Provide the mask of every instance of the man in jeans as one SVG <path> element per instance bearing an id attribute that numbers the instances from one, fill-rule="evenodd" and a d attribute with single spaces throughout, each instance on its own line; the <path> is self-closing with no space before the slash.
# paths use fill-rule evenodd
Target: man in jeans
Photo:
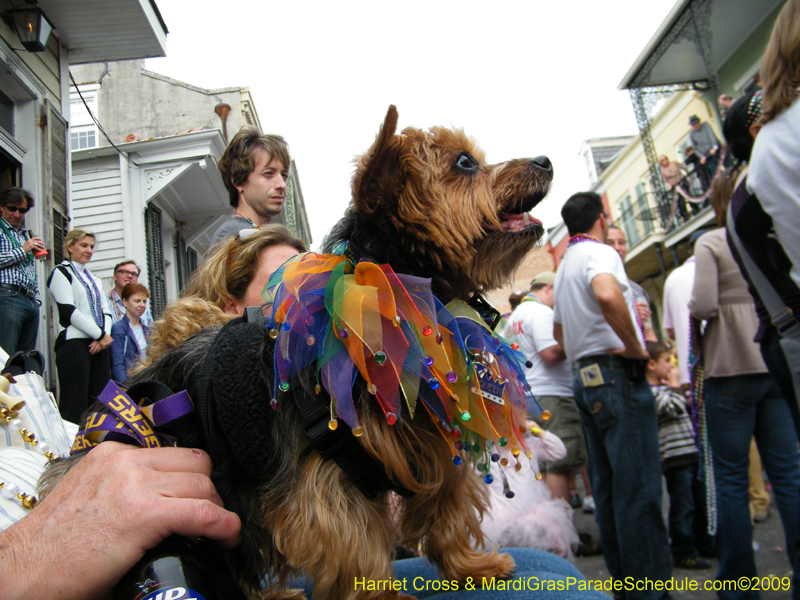
<path id="1" fill-rule="evenodd" d="M 0 192 L 0 347 L 11 356 L 20 351 L 28 352 L 34 350 L 38 334 L 40 301 L 33 252 L 44 249 L 44 244 L 41 238 L 31 236 L 22 227 L 26 213 L 34 206 L 33 196 L 26 190 L 16 187 L 11 187 Z"/>
<path id="2" fill-rule="evenodd" d="M 583 424 L 590 461 L 597 519 L 606 564 L 612 578 L 622 580 L 630 576 L 635 582 L 665 580 L 671 577 L 671 562 L 666 529 L 662 515 L 662 482 L 655 401 L 646 379 L 646 366 L 649 356 L 644 347 L 644 336 L 622 261 L 616 251 L 605 244 L 608 223 L 600 197 L 592 192 L 580 192 L 568 199 L 560 212 L 571 237 L 555 282 L 554 336 L 576 368 L 573 391 Z M 615 592 L 615 598 L 650 599 L 669 597 L 667 591 L 655 591 L 647 589 Z"/>

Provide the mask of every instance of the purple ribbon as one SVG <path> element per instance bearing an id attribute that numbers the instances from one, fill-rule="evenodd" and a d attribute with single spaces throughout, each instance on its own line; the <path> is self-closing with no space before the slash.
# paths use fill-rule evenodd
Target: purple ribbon
<path id="1" fill-rule="evenodd" d="M 124 388 L 111 379 L 98 398 L 112 413 L 92 413 L 87 420 L 85 428 L 77 434 L 71 450 L 71 454 L 87 450 L 104 441 L 119 441 L 125 443 L 135 443 L 146 448 L 153 447 L 174 446 L 173 442 L 162 434 L 157 433 L 156 429 L 192 412 L 195 409 L 190 397 L 185 390 L 153 403 L 146 398 L 142 400 L 142 407 L 133 401 L 126 393 Z"/>

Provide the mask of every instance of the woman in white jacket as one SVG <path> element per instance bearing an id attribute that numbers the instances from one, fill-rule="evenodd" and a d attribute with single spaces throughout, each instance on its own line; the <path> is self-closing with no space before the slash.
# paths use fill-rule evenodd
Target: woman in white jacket
<path id="1" fill-rule="evenodd" d="M 79 424 L 81 415 L 97 397 L 111 377 L 109 348 L 112 342 L 110 334 L 112 323 L 110 311 L 100 280 L 88 271 L 87 265 L 93 256 L 96 240 L 93 232 L 81 229 L 74 229 L 68 233 L 65 239 L 65 248 L 68 258 L 55 267 L 48 280 L 48 288 L 57 306 L 60 325 L 63 329 L 56 339 L 55 348 L 59 382 L 59 406 L 63 419 Z"/>

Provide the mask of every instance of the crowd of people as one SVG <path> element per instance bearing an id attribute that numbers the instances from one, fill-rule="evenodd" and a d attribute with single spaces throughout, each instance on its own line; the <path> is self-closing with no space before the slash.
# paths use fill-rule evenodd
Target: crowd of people
<path id="1" fill-rule="evenodd" d="M 550 499 L 573 502 L 576 472 L 586 475 L 583 510 L 595 513 L 601 541 L 582 553 L 602 552 L 609 573 L 615 580 L 666 581 L 674 568 L 710 569 L 710 556 L 718 559 L 717 579 L 727 581 L 756 576 L 748 488 L 762 473 L 749 467 L 763 462 L 786 536 L 786 555 L 793 571 L 792 596 L 800 599 L 800 319 L 800 246 L 794 225 L 800 225 L 800 100 L 800 1 L 789 0 L 778 17 L 762 65 L 763 89 L 735 100 L 726 94 L 719 96 L 725 145 L 708 124 L 693 114 L 685 163 L 660 156 L 661 175 L 669 190 L 683 185 L 691 163 L 706 189 L 727 150 L 735 160 L 712 193 L 718 228 L 691 236 L 692 256 L 670 274 L 664 285 L 662 332 L 654 327 L 650 296 L 625 273 L 627 246 L 624 232 L 613 226 L 599 194 L 579 191 L 568 199 L 560 212 L 571 238 L 557 271 L 537 274 L 527 290 L 516 291 L 503 335 L 516 341 L 528 360 L 526 376 L 531 388 L 529 411 L 540 429 L 564 442 L 563 457 L 540 464 Z M 138 281 L 142 269 L 131 259 L 114 266 L 111 290 L 88 268 L 100 239 L 91 231 L 76 227 L 64 237 L 64 260 L 53 268 L 46 283 L 61 328 L 54 347 L 59 384 L 59 410 L 64 420 L 77 423 L 111 378 L 121 382 L 203 328 L 222 324 L 265 302 L 266 282 L 280 266 L 308 248 L 285 227 L 269 223 L 283 205 L 291 159 L 284 139 L 246 126 L 232 138 L 219 163 L 234 213 L 216 232 L 211 247 L 181 294 L 155 321 L 148 306 L 150 291 Z M 183 448 L 136 450 L 110 441 L 89 452 L 24 519 L 0 533 L 0 563 L 7 565 L 2 598 L 100 596 L 149 549 L 171 534 L 204 536 L 230 548 L 239 543 L 240 517 L 225 508 L 210 479 L 211 461 L 203 451 Z M 11 357 L 35 354 L 42 299 L 34 262 L 46 255 L 43 240 L 24 228 L 24 217 L 36 201 L 28 191 L 14 186 L 0 192 L 0 345 Z M 518 565 L 533 572 L 574 576 L 568 565 L 517 552 Z M 669 597 L 667 590 L 615 592 L 626 600 Z M 723 589 L 721 599 L 757 597 L 756 593 Z M 662 515 L 662 476 L 670 499 L 667 522 Z M 398 572 L 424 572 L 424 565 L 398 566 Z M 695 208 L 677 205 L 686 220 Z M 541 418 L 532 398 L 552 417 Z M 84 543 L 87 530 L 95 535 L 90 546 Z M 482 597 L 480 589 L 463 597 Z"/>

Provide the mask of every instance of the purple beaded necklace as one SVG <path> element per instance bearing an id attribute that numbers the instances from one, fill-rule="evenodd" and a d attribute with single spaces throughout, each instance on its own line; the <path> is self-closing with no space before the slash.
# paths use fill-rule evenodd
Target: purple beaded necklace
<path id="1" fill-rule="evenodd" d="M 85 290 L 89 299 L 90 307 L 94 321 L 99 327 L 103 328 L 103 318 L 102 307 L 100 297 L 100 292 L 88 268 L 84 267 L 88 282 L 84 278 L 80 272 L 81 270 L 75 267 L 74 263 L 70 260 L 70 264 L 72 268 Z"/>

